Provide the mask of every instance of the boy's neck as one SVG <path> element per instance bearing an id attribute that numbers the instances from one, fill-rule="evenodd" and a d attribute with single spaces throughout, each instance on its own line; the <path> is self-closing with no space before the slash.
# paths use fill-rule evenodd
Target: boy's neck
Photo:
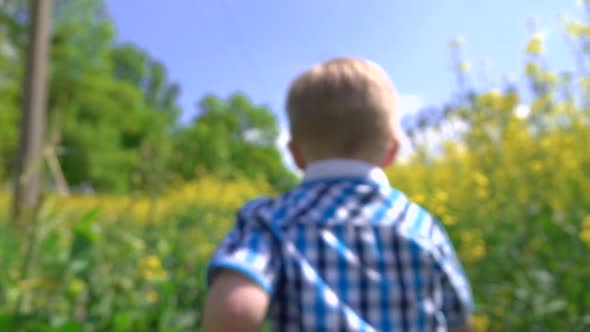
<path id="1" fill-rule="evenodd" d="M 367 178 L 380 183 L 388 183 L 384 170 L 378 166 L 362 160 L 352 159 L 337 158 L 333 159 L 326 159 L 313 161 L 307 165 L 303 171 L 303 182 L 329 178 L 345 178 L 349 177 L 362 178 Z"/>

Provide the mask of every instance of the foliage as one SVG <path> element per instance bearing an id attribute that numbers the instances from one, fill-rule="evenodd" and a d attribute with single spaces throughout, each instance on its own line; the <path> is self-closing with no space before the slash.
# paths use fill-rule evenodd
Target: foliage
<path id="1" fill-rule="evenodd" d="M 180 129 L 176 134 L 176 143 L 175 150 L 184 152 L 177 154 L 172 167 L 185 179 L 189 179 L 195 175 L 195 164 L 202 170 L 219 174 L 227 178 L 264 176 L 274 186 L 279 189 L 287 189 L 293 186 L 296 180 L 294 175 L 289 172 L 282 163 L 280 153 L 277 149 L 275 143 L 278 138 L 278 127 L 275 118 L 267 107 L 254 105 L 244 94 L 235 94 L 226 100 L 222 100 L 214 96 L 207 96 L 200 102 L 200 112 L 191 125 Z"/>
<path id="2" fill-rule="evenodd" d="M 584 331 L 590 329 L 590 297 L 586 289 L 590 279 L 590 268 L 586 263 L 590 254 L 590 200 L 585 193 L 590 186 L 590 154 L 585 153 L 590 137 L 590 112 L 587 101 L 590 91 L 587 86 L 588 76 L 582 71 L 557 75 L 548 70 L 543 54 L 544 44 L 539 35 L 533 35 L 525 50 L 527 61 L 524 70 L 526 87 L 507 84 L 503 90 L 477 91 L 472 88 L 465 89 L 444 109 L 445 117 L 412 131 L 419 153 L 389 171 L 393 182 L 445 222 L 464 263 L 476 294 L 478 310 L 477 322 L 492 331 Z M 439 136 L 443 142 L 438 152 L 428 151 L 419 138 L 418 132 L 437 131 L 453 125 L 461 129 Z M 457 74 L 462 82 L 470 81 L 462 60 L 457 59 Z M 588 36 L 575 35 L 570 42 L 575 45 L 586 45 Z M 452 44 L 454 55 L 459 56 L 459 43 Z"/>
<path id="3" fill-rule="evenodd" d="M 51 46 L 48 145 L 56 145 L 60 165 L 68 184 L 75 188 L 91 186 L 93 190 L 103 193 L 127 193 L 138 191 L 155 194 L 163 189 L 164 185 L 178 178 L 193 180 L 197 175 L 196 168 L 212 171 L 218 168 L 221 174 L 229 175 L 264 176 L 275 186 L 285 188 L 293 185 L 294 177 L 281 163 L 280 155 L 275 143 L 278 134 L 276 121 L 269 108 L 253 105 L 244 95 L 236 94 L 225 102 L 215 96 L 208 96 L 200 103 L 201 115 L 189 124 L 178 123 L 180 86 L 170 81 L 164 65 L 136 46 L 130 44 L 114 45 L 114 25 L 109 19 L 102 0 L 57 0 Z M 8 22 L 11 29 L 0 29 L 0 48 L 13 50 L 11 54 L 0 54 L 0 181 L 8 179 L 16 153 L 19 110 L 22 97 L 21 87 L 24 46 L 23 42 L 27 25 L 27 8 L 24 1 L 11 0 L 0 4 L 1 20 Z M 252 141 L 244 134 L 261 133 Z"/>
<path id="4" fill-rule="evenodd" d="M 115 197 L 95 197 L 49 198 L 40 214 L 31 271 L 24 277 L 22 268 L 26 255 L 8 255 L 19 251 L 18 238 L 23 240 L 24 236 L 0 220 L 0 268 L 5 271 L 0 278 L 0 331 L 193 331 L 199 326 L 201 305 L 204 294 L 205 264 L 215 245 L 233 223 L 234 211 L 245 201 L 261 194 L 272 194 L 270 186 L 262 180 L 221 181 L 213 177 L 203 177 L 200 181 L 188 184 L 155 200 L 147 198 L 126 198 L 123 202 Z"/>
<path id="5" fill-rule="evenodd" d="M 21 76 L 21 72 L 17 65 L 20 60 L 20 55 L 17 48 L 14 46 L 18 41 L 21 34 L 21 26 L 15 18 L 18 12 L 18 1 L 6 1 L 0 4 L 0 111 L 0 180 L 7 176 L 7 171 L 11 165 L 14 157 L 18 134 L 18 125 L 17 106 L 20 96 L 20 87 L 18 82 Z"/>

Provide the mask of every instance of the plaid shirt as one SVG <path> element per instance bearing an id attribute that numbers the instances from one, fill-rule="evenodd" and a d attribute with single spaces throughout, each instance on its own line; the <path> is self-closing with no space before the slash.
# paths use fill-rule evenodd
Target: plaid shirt
<path id="1" fill-rule="evenodd" d="M 241 273 L 258 284 L 272 299 L 269 314 L 275 331 L 445 331 L 449 327 L 459 327 L 465 323 L 472 309 L 470 286 L 443 226 L 425 210 L 407 199 L 405 195 L 390 187 L 384 172 L 377 168 L 361 162 L 349 160 L 333 160 L 313 164 L 306 170 L 303 182 L 298 188 L 275 199 L 261 198 L 248 203 L 239 211 L 235 227 L 225 238 L 210 262 L 209 269 L 227 268 Z"/>

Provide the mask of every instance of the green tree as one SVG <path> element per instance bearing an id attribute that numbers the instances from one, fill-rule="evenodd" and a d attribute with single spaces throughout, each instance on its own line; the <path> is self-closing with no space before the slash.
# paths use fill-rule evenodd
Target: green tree
<path id="1" fill-rule="evenodd" d="M 18 108 L 21 95 L 20 77 L 22 76 L 21 64 L 22 55 L 19 46 L 23 37 L 24 25 L 18 21 L 18 14 L 23 8 L 23 1 L 8 0 L 0 3 L 0 181 L 6 178 L 13 163 L 18 134 Z"/>
<path id="2" fill-rule="evenodd" d="M 294 185 L 294 176 L 282 164 L 279 152 L 275 145 L 278 134 L 276 120 L 267 107 L 254 105 L 244 94 L 236 94 L 224 101 L 212 95 L 204 97 L 199 105 L 200 115 L 188 126 L 178 125 L 180 110 L 178 104 L 179 86 L 169 80 L 165 66 L 143 50 L 132 44 L 115 45 L 113 24 L 106 14 L 104 2 L 100 0 L 56 0 L 50 69 L 50 90 L 48 110 L 49 127 L 47 143 L 58 145 L 58 160 L 68 183 L 74 186 L 89 183 L 98 191 L 127 193 L 131 190 L 155 192 L 176 175 L 186 180 L 194 179 L 196 167 L 228 177 L 247 176 L 262 176 L 280 189 Z M 0 68 L 5 68 L 0 75 L 0 105 L 3 111 L 0 117 L 0 158 L 4 175 L 8 174 L 9 167 L 15 153 L 21 93 L 23 38 L 27 26 L 26 1 L 3 1 L 1 20 L 8 23 L 4 29 L 0 28 L 0 43 L 7 42 L 15 51 L 12 56 L 0 55 Z"/>
<path id="3" fill-rule="evenodd" d="M 174 169 L 185 179 L 193 178 L 197 167 L 211 173 L 219 174 L 228 178 L 243 176 L 253 177 L 258 176 L 264 177 L 274 186 L 279 189 L 285 189 L 291 187 L 295 182 L 295 177 L 282 163 L 280 153 L 275 143 L 279 134 L 276 120 L 269 108 L 265 106 L 254 105 L 244 94 L 237 93 L 224 100 L 212 95 L 204 97 L 199 104 L 199 113 L 190 125 L 184 127 L 176 132 L 176 153 L 173 164 Z"/>
<path id="4" fill-rule="evenodd" d="M 177 104 L 178 85 L 168 83 L 165 68 L 146 53 L 133 45 L 113 46 L 113 23 L 105 17 L 102 1 L 86 0 L 80 2 L 64 1 L 59 2 L 53 48 L 50 107 L 51 127 L 63 148 L 60 161 L 69 184 L 77 185 L 88 182 L 99 191 L 127 192 L 131 189 L 144 189 L 147 184 L 145 163 L 151 164 L 150 173 L 161 172 L 163 167 L 152 167 L 164 164 L 171 146 L 171 132 L 179 112 Z M 152 151 L 147 161 L 147 150 Z"/>

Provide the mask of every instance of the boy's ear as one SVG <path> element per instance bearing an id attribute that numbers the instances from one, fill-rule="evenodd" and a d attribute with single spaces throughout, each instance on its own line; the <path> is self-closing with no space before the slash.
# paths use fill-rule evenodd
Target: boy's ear
<path id="1" fill-rule="evenodd" d="M 394 162 L 398 153 L 400 144 L 398 139 L 396 138 L 392 140 L 390 147 L 382 163 L 382 168 L 387 168 L 393 165 Z"/>
<path id="2" fill-rule="evenodd" d="M 288 145 L 289 150 L 295 163 L 297 167 L 301 170 L 305 169 L 306 165 L 303 155 L 300 148 L 299 147 L 295 142 L 291 141 L 290 141 Z"/>

